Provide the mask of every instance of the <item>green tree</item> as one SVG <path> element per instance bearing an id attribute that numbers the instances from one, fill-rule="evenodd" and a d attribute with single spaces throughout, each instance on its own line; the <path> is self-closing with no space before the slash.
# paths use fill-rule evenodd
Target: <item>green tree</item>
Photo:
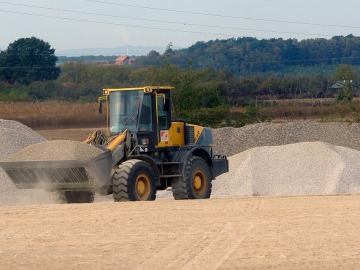
<path id="1" fill-rule="evenodd" d="M 341 103 L 344 102 L 351 102 L 353 98 L 354 94 L 353 87 L 353 81 L 356 77 L 356 73 L 353 67 L 348 65 L 342 64 L 343 65 L 339 65 L 335 72 L 335 79 L 340 80 L 344 82 L 344 87 L 338 90 L 338 91 L 335 96 L 336 100 Z"/>
<path id="2" fill-rule="evenodd" d="M 338 80 L 343 80 L 347 81 L 354 80 L 356 77 L 357 76 L 355 71 L 353 67 L 349 65 L 344 64 L 340 64 L 336 69 L 335 74 L 335 79 Z"/>
<path id="3" fill-rule="evenodd" d="M 173 104 L 172 102 L 175 117 L 186 121 L 204 125 L 217 126 L 221 125 L 226 119 L 225 119 L 228 114 L 228 108 L 225 104 L 224 99 L 221 93 L 225 91 L 226 83 L 219 78 L 216 78 L 216 73 L 210 69 L 199 70 L 189 69 L 184 71 L 180 71 L 176 79 L 171 84 L 176 87 L 172 94 Z M 172 76 L 173 79 L 176 76 Z"/>
<path id="4" fill-rule="evenodd" d="M 165 51 L 165 55 L 169 55 L 174 54 L 174 52 L 172 48 L 173 44 L 172 46 L 172 42 L 170 42 L 167 46 Z"/>
<path id="5" fill-rule="evenodd" d="M 78 85 L 83 84 L 89 79 L 88 68 L 90 66 L 82 62 L 68 62 L 63 65 L 61 69 L 62 71 L 61 75 L 59 78 L 64 84 L 69 85 L 80 86 Z"/>
<path id="6" fill-rule="evenodd" d="M 55 50 L 51 48 L 50 44 L 44 41 L 34 37 L 29 38 L 21 38 L 10 44 L 6 50 L 1 53 L 0 58 L 0 62 L 1 66 L 0 71 L 0 80 L 5 81 L 11 84 L 17 83 L 22 84 L 28 84 L 34 81 L 54 80 L 60 75 L 60 69 L 56 65 L 57 58 L 54 54 Z"/>

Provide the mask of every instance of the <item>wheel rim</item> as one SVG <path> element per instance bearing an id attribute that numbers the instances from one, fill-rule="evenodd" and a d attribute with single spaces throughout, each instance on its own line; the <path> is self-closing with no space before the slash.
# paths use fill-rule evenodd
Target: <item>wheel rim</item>
<path id="1" fill-rule="evenodd" d="M 207 185 L 206 178 L 203 172 L 201 171 L 196 171 L 193 178 L 193 189 L 196 195 L 200 196 L 203 195 L 206 189 Z"/>
<path id="2" fill-rule="evenodd" d="M 144 174 L 141 174 L 137 177 L 135 185 L 136 193 L 136 194 L 139 200 L 147 200 L 149 197 L 151 190 L 151 186 L 149 177 Z"/>

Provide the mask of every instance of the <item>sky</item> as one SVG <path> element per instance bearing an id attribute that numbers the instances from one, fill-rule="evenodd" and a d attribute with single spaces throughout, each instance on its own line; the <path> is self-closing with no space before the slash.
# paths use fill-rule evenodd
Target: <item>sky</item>
<path id="1" fill-rule="evenodd" d="M 299 40 L 311 38 L 330 38 L 337 35 L 345 36 L 349 34 L 360 36 L 360 22 L 359 17 L 360 1 L 356 0 L 331 1 L 325 0 L 304 0 L 300 1 L 284 0 L 188 0 L 175 1 L 155 0 L 150 1 L 140 0 L 123 1 L 119 0 L 11 0 L 5 1 L 0 1 L 0 48 L 5 49 L 11 43 L 20 38 L 36 37 L 48 42 L 57 52 L 71 49 L 92 48 L 111 48 L 121 46 L 166 46 L 171 43 L 174 48 L 186 48 L 200 41 L 246 37 L 267 38 L 295 38 Z"/>

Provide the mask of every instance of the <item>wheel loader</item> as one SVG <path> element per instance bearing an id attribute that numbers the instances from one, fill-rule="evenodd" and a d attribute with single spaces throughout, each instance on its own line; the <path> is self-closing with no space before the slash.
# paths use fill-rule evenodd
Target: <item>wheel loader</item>
<path id="1" fill-rule="evenodd" d="M 156 199 L 157 190 L 170 189 L 175 200 L 191 199 L 207 199 L 211 196 L 212 182 L 219 175 L 228 171 L 228 161 L 226 156 L 213 153 L 212 129 L 172 119 L 170 96 L 174 88 L 167 86 L 144 86 L 146 87 L 111 89 L 103 89 L 103 94 L 99 99 L 99 113 L 106 113 L 107 125 L 107 133 L 96 131 L 82 142 L 102 150 L 100 154 L 88 160 L 45 160 L 3 161 L 0 165 L 18 188 L 28 189 L 43 188 L 53 193 L 55 201 L 59 203 L 89 203 L 94 201 L 94 193 L 101 195 L 113 194 L 114 202 L 125 201 L 150 201 Z"/>

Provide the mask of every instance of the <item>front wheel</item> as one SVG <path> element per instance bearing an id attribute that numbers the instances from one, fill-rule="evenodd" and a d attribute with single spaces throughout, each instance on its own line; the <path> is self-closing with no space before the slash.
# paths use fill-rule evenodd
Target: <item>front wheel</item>
<path id="1" fill-rule="evenodd" d="M 156 192 L 157 192 L 154 174 L 149 164 L 144 161 L 140 160 L 133 159 L 124 162 L 118 166 L 115 172 L 112 180 L 113 182 L 113 196 L 115 202 L 126 201 L 152 201 L 156 199 Z"/>
<path id="2" fill-rule="evenodd" d="M 184 177 L 176 178 L 172 180 L 172 185 L 173 195 L 174 199 L 178 200 L 187 199 L 205 199 L 210 198 L 212 185 L 212 181 L 211 176 L 210 169 L 208 165 L 205 160 L 199 157 L 194 156 L 189 158 L 188 162 L 186 163 L 185 168 Z"/>

